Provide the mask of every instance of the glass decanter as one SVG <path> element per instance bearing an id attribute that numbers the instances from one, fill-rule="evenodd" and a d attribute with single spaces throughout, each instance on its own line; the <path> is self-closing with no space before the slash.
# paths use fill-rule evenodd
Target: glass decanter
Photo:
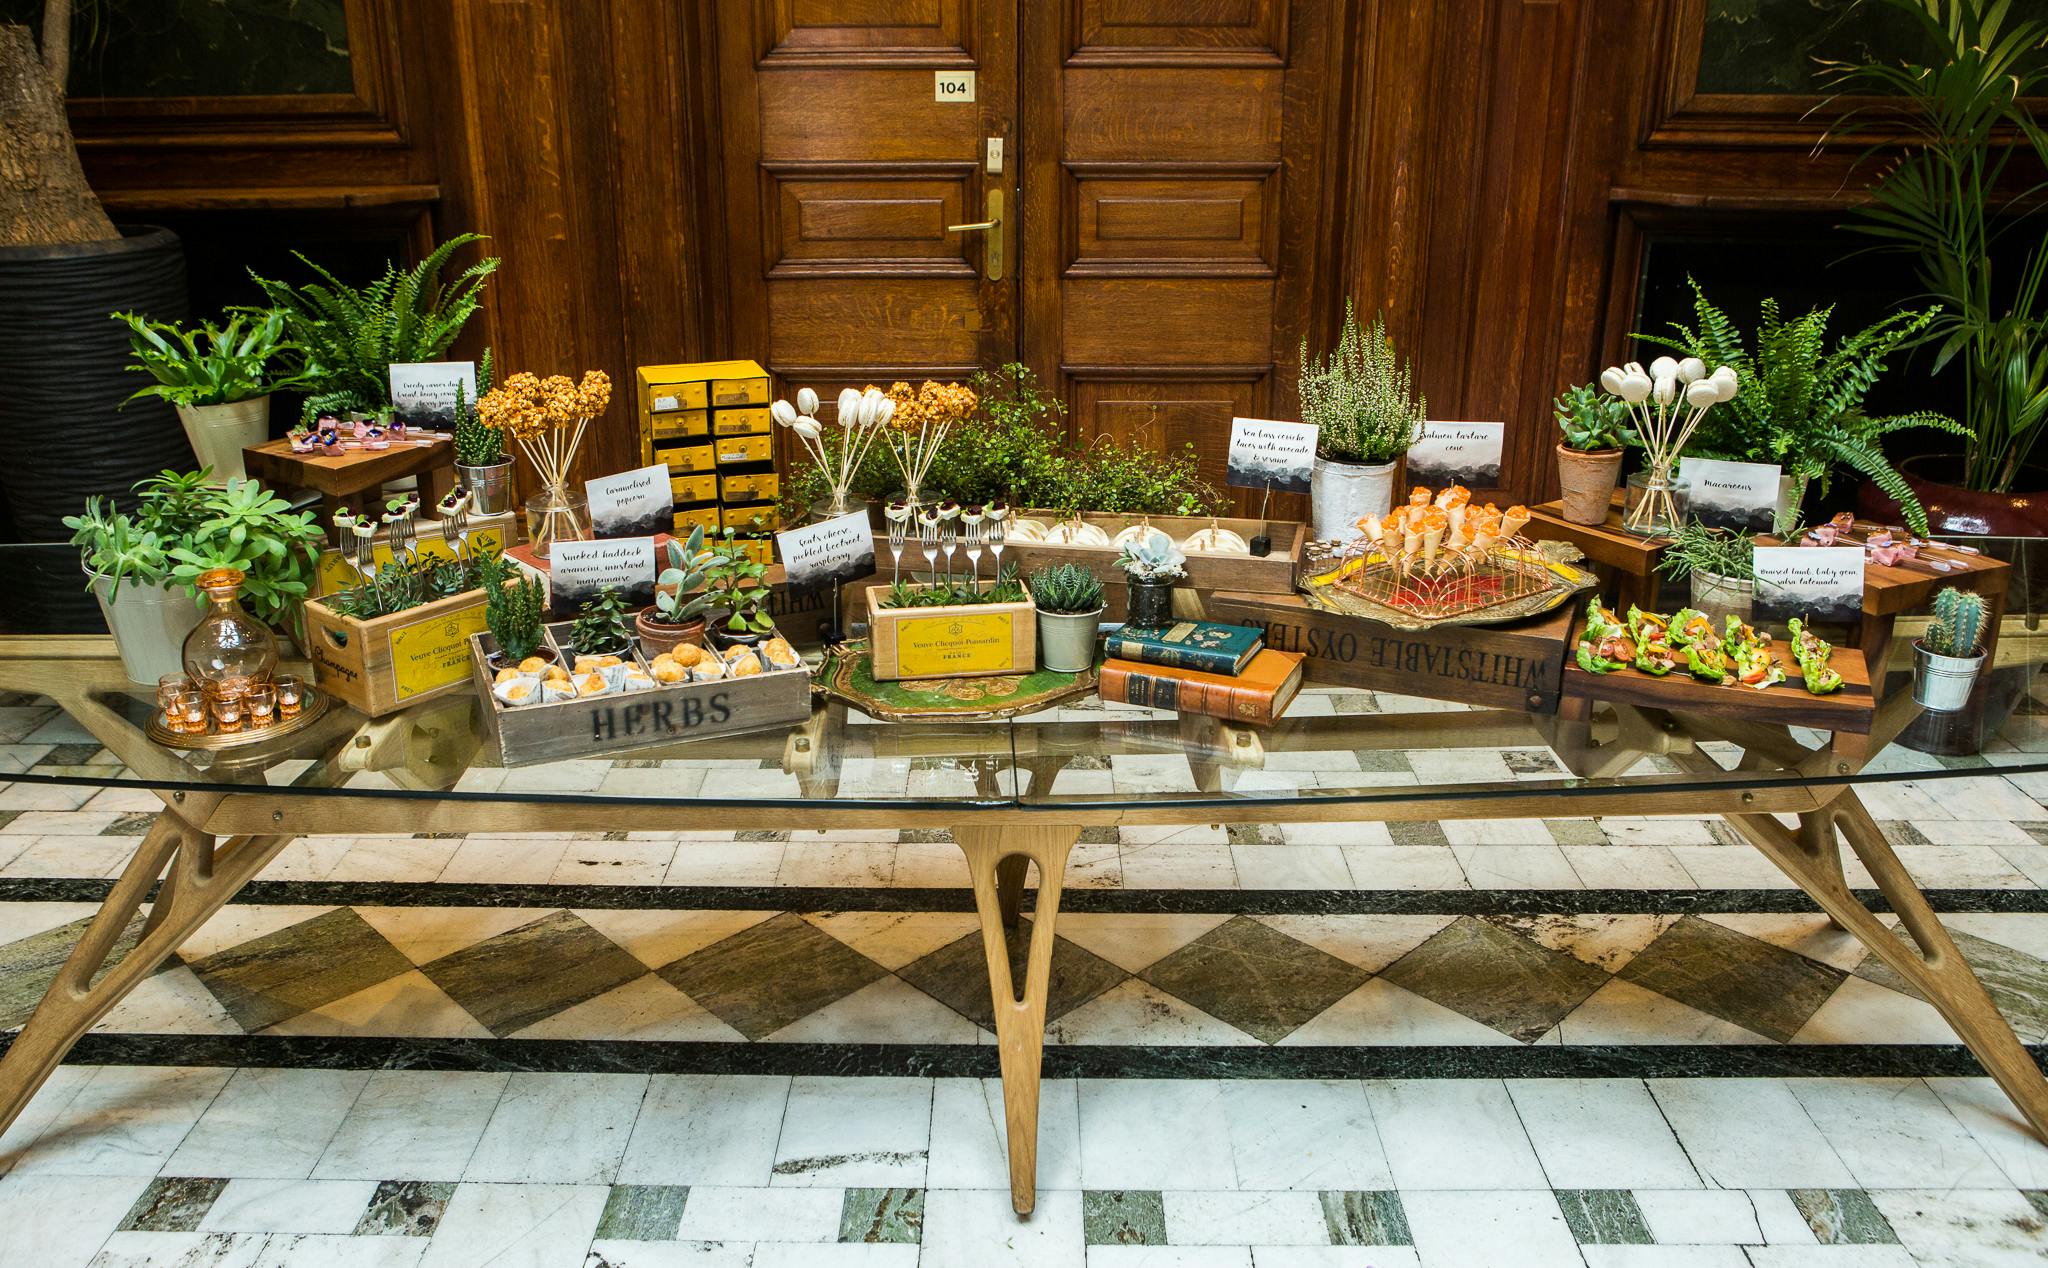
<path id="1" fill-rule="evenodd" d="M 199 575 L 197 583 L 212 605 L 183 643 L 182 656 L 187 675 L 210 698 L 240 695 L 272 681 L 280 655 L 271 629 L 242 609 L 238 596 L 245 575 L 237 569 L 218 568 Z"/>

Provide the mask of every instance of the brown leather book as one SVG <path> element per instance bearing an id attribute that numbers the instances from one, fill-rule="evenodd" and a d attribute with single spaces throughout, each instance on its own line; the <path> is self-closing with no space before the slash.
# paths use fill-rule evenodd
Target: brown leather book
<path id="1" fill-rule="evenodd" d="M 1113 658 L 1105 661 L 1100 671 L 1098 693 L 1102 700 L 1211 716 L 1252 725 L 1267 725 L 1282 715 L 1303 684 L 1303 654 L 1268 648 L 1258 652 L 1238 675 L 1234 676 L 1146 664 Z"/>

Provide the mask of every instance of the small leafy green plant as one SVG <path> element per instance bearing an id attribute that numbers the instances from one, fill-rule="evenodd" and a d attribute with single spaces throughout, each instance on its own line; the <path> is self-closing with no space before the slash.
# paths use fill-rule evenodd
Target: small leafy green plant
<path id="1" fill-rule="evenodd" d="M 1948 657 L 1972 657 L 1978 654 L 1983 642 L 1986 619 L 1985 601 L 1980 594 L 1949 587 L 1937 593 L 1934 600 L 1934 619 L 1921 640 L 1929 652 Z"/>
<path id="2" fill-rule="evenodd" d="M 1102 583 L 1088 570 L 1074 563 L 1060 563 L 1033 575 L 1029 582 L 1034 604 L 1042 611 L 1057 614 L 1090 614 L 1099 611 L 1105 605 Z"/>
<path id="3" fill-rule="evenodd" d="M 481 586 L 485 556 L 462 558 L 418 555 L 409 559 L 395 559 L 378 568 L 374 576 L 364 583 L 322 598 L 323 605 L 341 614 L 366 621 L 432 603 Z"/>
<path id="4" fill-rule="evenodd" d="M 604 587 L 597 595 L 582 606 L 571 627 L 570 639 L 578 654 L 614 654 L 623 652 L 630 644 L 635 610 L 628 605 L 621 591 L 614 587 Z"/>
<path id="5" fill-rule="evenodd" d="M 774 621 L 766 608 L 772 593 L 763 580 L 768 566 L 753 559 L 738 545 L 735 529 L 725 528 L 721 538 L 709 551 L 713 557 L 705 562 L 703 568 L 706 602 L 703 611 L 722 615 L 721 628 L 739 635 L 763 635 L 774 631 Z"/>
<path id="6" fill-rule="evenodd" d="M 1302 421 L 1318 426 L 1317 452 L 1321 458 L 1348 463 L 1383 464 L 1401 458 L 1418 438 L 1426 415 L 1426 399 L 1412 392 L 1411 366 L 1399 359 L 1381 317 L 1376 316 L 1369 329 L 1361 329 L 1349 299 L 1337 347 L 1324 358 L 1311 360 L 1306 339 L 1301 342 L 1298 391 Z"/>
<path id="7" fill-rule="evenodd" d="M 534 655 L 542 643 L 545 600 L 541 582 L 501 556 L 492 555 L 479 560 L 478 579 L 485 593 L 487 627 L 504 658 L 513 663 Z"/>
<path id="8" fill-rule="evenodd" d="M 303 376 L 277 374 L 269 364 L 296 349 L 284 339 L 285 316 L 277 310 L 233 309 L 225 327 L 208 320 L 193 328 L 151 320 L 132 312 L 110 315 L 129 327 L 133 363 L 127 368 L 152 375 L 156 382 L 139 390 L 130 399 L 152 395 L 178 406 L 193 407 L 226 404 L 257 398 L 301 382 Z"/>
<path id="9" fill-rule="evenodd" d="M 906 582 L 900 578 L 893 583 L 883 606 L 890 609 L 987 605 L 1023 602 L 1026 597 L 1025 586 L 1017 578 L 1013 568 L 1006 566 L 994 583 L 985 589 L 979 589 L 967 581 L 923 583 Z"/>
<path id="10" fill-rule="evenodd" d="M 1755 536 L 1751 533 L 1707 526 L 1694 519 L 1684 525 L 1670 541 L 1657 565 L 1658 570 L 1674 580 L 1682 580 L 1697 572 L 1737 580 L 1754 581 Z"/>
<path id="11" fill-rule="evenodd" d="M 1628 407 L 1621 398 L 1603 392 L 1595 385 L 1580 385 L 1569 389 L 1554 400 L 1554 410 L 1564 445 L 1569 449 L 1585 452 L 1609 450 L 1640 443 L 1631 426 Z"/>

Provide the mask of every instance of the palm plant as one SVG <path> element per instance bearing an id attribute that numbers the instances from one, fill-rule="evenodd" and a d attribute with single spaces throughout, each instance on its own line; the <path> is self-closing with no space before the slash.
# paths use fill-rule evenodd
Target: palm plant
<path id="1" fill-rule="evenodd" d="M 284 312 L 288 336 L 301 350 L 314 394 L 307 399 L 301 417 L 311 419 L 323 410 L 375 410 L 390 404 L 388 370 L 392 364 L 436 360 L 445 352 L 480 305 L 484 282 L 500 263 L 496 257 L 483 258 L 444 284 L 440 275 L 455 251 L 483 237 L 464 233 L 446 241 L 411 269 L 401 271 L 391 264 L 380 278 L 359 289 L 348 285 L 302 255 L 298 256 L 321 280 L 296 286 L 250 274 L 275 307 Z"/>
<path id="2" fill-rule="evenodd" d="M 1745 387 L 1741 394 L 1703 421 L 1688 448 L 1697 456 L 1778 464 L 1794 481 L 1795 506 L 1814 480 L 1825 494 L 1836 466 L 1855 469 L 1898 503 L 1909 526 L 1920 535 L 1928 531 L 1925 509 L 1883 452 L 1883 437 L 1912 427 L 1932 428 L 1967 437 L 1968 428 L 1945 415 L 1927 410 L 1872 419 L 1864 410 L 1864 399 L 1884 369 L 1885 358 L 1915 340 L 1939 318 L 1939 308 L 1896 313 L 1828 347 L 1827 331 L 1832 306 L 1784 320 L 1774 298 L 1761 301 L 1753 353 L 1733 323 L 1692 280 L 1697 326 L 1673 325 L 1676 337 L 1638 336 L 1704 362 L 1710 371 L 1724 365 L 1734 367 Z"/>
<path id="3" fill-rule="evenodd" d="M 2038 54 L 2048 39 L 2048 19 L 2013 20 L 2013 0 L 1878 0 L 1909 15 L 1942 55 L 1936 64 L 1823 61 L 1821 74 L 1838 94 L 1883 98 L 1881 103 L 1852 105 L 1829 135 L 1848 138 L 1880 128 L 1906 131 L 1907 149 L 1880 174 L 1851 228 L 1876 240 L 1874 249 L 1914 255 L 1924 297 L 1938 301 L 1942 310 L 1920 338 L 1938 346 L 1933 372 L 1961 358 L 1965 399 L 1964 422 L 1972 439 L 1965 452 L 1965 481 L 1974 489 L 2008 492 L 2031 456 L 2048 411 L 2048 240 L 2035 244 L 2021 263 L 2017 285 L 2006 291 L 1994 284 L 1993 251 L 2004 238 L 2038 223 L 2040 184 L 2015 192 L 2003 216 L 1992 210 L 2018 146 L 2007 142 L 2015 131 L 2042 161 L 2048 161 L 2048 136 L 2022 102 L 2048 87 L 2048 65 Z"/>

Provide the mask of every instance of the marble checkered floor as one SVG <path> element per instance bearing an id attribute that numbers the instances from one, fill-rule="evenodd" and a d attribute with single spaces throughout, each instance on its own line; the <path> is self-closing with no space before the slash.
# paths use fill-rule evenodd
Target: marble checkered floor
<path id="1" fill-rule="evenodd" d="M 847 1265 L 1343 1266 L 1577 1265 L 1581 1268 L 1900 1268 L 2048 1260 L 2048 1157 L 1930 1009 L 1716 823 L 1610 818 L 1095 832 L 1081 847 L 1057 950 L 1036 1216 L 1021 1225 L 1009 1213 L 986 983 L 963 867 L 942 832 L 370 837 L 300 841 L 100 1026 L 0 1142 L 0 1266 L 530 1265 L 534 1268 Z M 1874 785 L 1863 794 L 2026 1042 L 2048 1039 L 2048 783 L 1990 762 L 1967 777 Z M 151 818 L 148 794 L 15 784 L 0 789 L 0 1031 L 19 1026 Z M 50 722 L 0 744 L 0 770 L 103 765 L 107 754 Z M 1540 750 L 1469 750 L 1445 761 L 1539 775 Z"/>

